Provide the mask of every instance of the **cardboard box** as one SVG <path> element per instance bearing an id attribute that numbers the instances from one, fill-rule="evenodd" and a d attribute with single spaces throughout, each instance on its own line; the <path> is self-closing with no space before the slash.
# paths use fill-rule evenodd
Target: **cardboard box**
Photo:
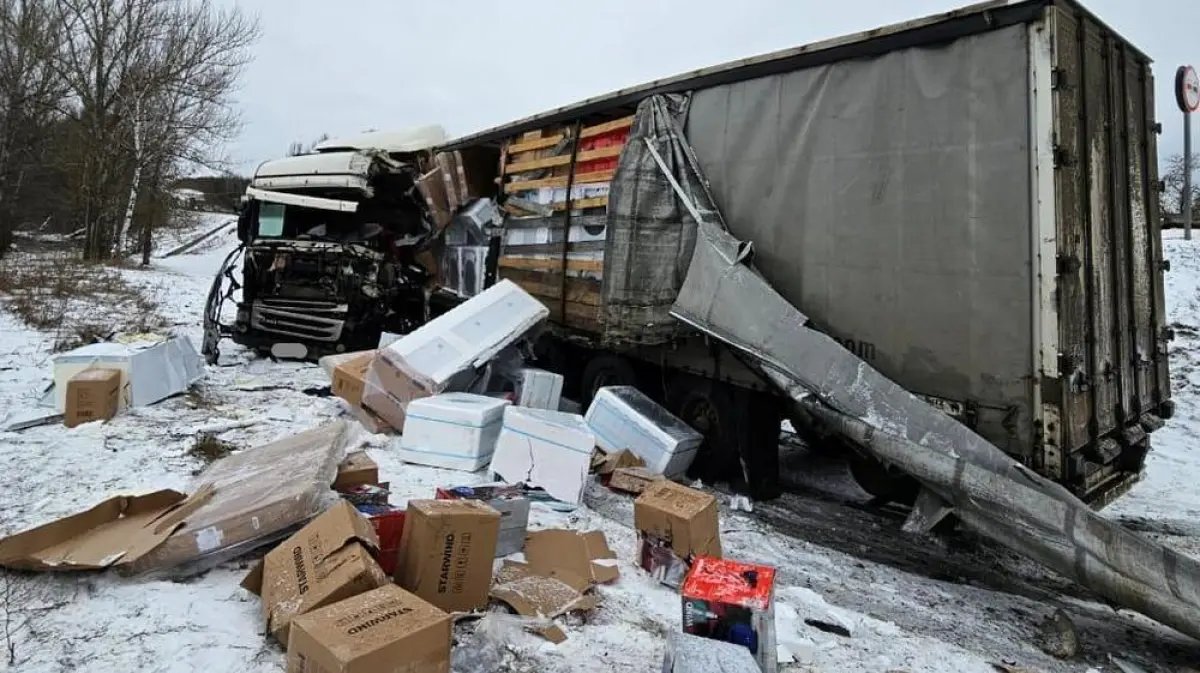
<path id="1" fill-rule="evenodd" d="M 366 409 L 385 421 L 398 432 L 404 432 L 407 406 L 411 401 L 435 394 L 424 388 L 394 362 L 392 357 L 381 356 L 374 359 L 368 369 L 365 380 L 362 404 Z"/>
<path id="2" fill-rule="evenodd" d="M 334 494 L 329 488 L 345 449 L 346 423 L 335 422 L 221 459 L 198 476 L 188 497 L 173 491 L 160 491 L 143 497 L 114 497 L 83 513 L 64 518 L 0 540 L 0 566 L 20 569 L 66 571 L 113 567 L 129 574 L 163 570 L 176 577 L 200 572 L 262 544 L 285 537 L 328 507 Z"/>
<path id="3" fill-rule="evenodd" d="M 391 583 L 389 578 L 372 556 L 378 550 L 379 542 L 372 525 L 348 503 L 339 502 L 270 552 L 250 573 L 242 583 L 243 587 L 261 597 L 262 614 L 269 634 L 286 645 L 292 620 L 300 615 Z"/>
<path id="4" fill-rule="evenodd" d="M 386 670 L 396 673 L 449 673 L 452 625 L 450 615 L 396 585 L 388 585 L 295 618 L 287 648 L 287 673 L 379 673 Z"/>
<path id="5" fill-rule="evenodd" d="M 639 564 L 661 582 L 677 588 L 681 582 L 692 560 L 699 556 L 721 557 L 722 553 L 719 531 L 719 518 L 717 502 L 712 495 L 665 480 L 653 483 L 634 503 L 634 524 L 639 536 Z"/>
<path id="6" fill-rule="evenodd" d="M 332 486 L 336 490 L 341 490 L 358 485 L 379 485 L 379 477 L 378 466 L 365 451 L 357 451 L 349 454 L 339 465 L 336 478 Z"/>
<path id="7" fill-rule="evenodd" d="M 120 370 L 114 369 L 94 368 L 84 370 L 74 375 L 67 381 L 64 420 L 66 426 L 72 428 L 85 423 L 98 420 L 108 420 L 116 416 L 120 407 L 121 380 L 122 376 Z"/>
<path id="8" fill-rule="evenodd" d="M 701 556 L 694 563 L 682 587 L 682 629 L 684 633 L 728 642 L 748 648 L 755 658 L 763 673 L 774 673 L 777 669 L 777 656 L 774 620 L 774 598 L 775 568 Z"/>
<path id="9" fill-rule="evenodd" d="M 665 478 L 661 475 L 654 473 L 642 467 L 620 467 L 613 471 L 608 485 L 610 489 L 640 495 L 655 482 Z"/>
<path id="10" fill-rule="evenodd" d="M 446 393 L 412 401 L 407 408 L 405 433 L 396 441 L 398 457 L 407 462 L 443 468 L 474 472 L 490 463 L 501 427 L 504 410 L 508 405 L 508 401 L 469 393 Z"/>
<path id="11" fill-rule="evenodd" d="M 367 351 L 339 364 L 334 368 L 331 385 L 332 394 L 344 400 L 353 407 L 361 407 L 367 370 L 375 357 L 376 351 Z"/>
<path id="12" fill-rule="evenodd" d="M 543 488 L 556 499 L 573 504 L 580 504 L 587 481 L 596 439 L 581 416 L 560 412 L 511 406 L 505 409 L 503 423 L 490 469 L 504 480 L 511 482 L 523 482 Z"/>
<path id="13" fill-rule="evenodd" d="M 521 552 L 524 548 L 530 510 L 530 500 L 521 494 L 521 488 L 499 484 L 486 484 L 472 487 L 467 486 L 436 489 L 435 499 L 470 499 L 484 502 L 500 513 L 501 519 L 495 555 L 501 557 Z"/>
<path id="14" fill-rule="evenodd" d="M 609 547 L 602 531 L 582 532 L 564 529 L 546 529 L 527 536 L 525 552 L 527 564 L 533 573 L 544 576 L 560 578 L 575 586 L 587 586 L 614 581 L 620 576 L 615 554 Z"/>
<path id="15" fill-rule="evenodd" d="M 448 612 L 469 611 L 486 607 L 501 516 L 498 512 L 486 504 L 472 500 L 409 500 L 396 578 L 399 585 Z"/>

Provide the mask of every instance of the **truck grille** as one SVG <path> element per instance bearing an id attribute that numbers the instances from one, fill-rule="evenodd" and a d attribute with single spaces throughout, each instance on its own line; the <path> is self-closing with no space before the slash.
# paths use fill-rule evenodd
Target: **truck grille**
<path id="1" fill-rule="evenodd" d="M 336 342 L 340 337 L 349 307 L 335 302 L 273 299 L 256 301 L 252 303 L 250 322 L 252 329 L 295 338 L 326 342 Z"/>

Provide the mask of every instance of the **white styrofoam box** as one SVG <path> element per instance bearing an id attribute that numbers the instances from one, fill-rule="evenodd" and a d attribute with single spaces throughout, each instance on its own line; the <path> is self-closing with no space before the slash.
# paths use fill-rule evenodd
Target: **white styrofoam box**
<path id="1" fill-rule="evenodd" d="M 506 400 L 468 393 L 447 393 L 414 400 L 408 404 L 403 434 L 396 441 L 398 457 L 407 462 L 438 467 L 474 472 L 489 464 L 495 449 L 497 438 L 500 431 L 505 407 L 510 406 Z"/>
<path id="2" fill-rule="evenodd" d="M 146 406 L 183 392 L 205 375 L 204 362 L 187 337 L 176 337 L 165 340 L 137 342 L 128 344 L 107 342 L 88 345 L 54 357 L 54 407 L 61 412 L 65 406 L 67 381 L 77 373 L 90 368 L 110 368 L 122 371 L 120 408 Z"/>
<path id="3" fill-rule="evenodd" d="M 562 375 L 536 368 L 522 368 L 519 372 L 519 394 L 517 404 L 523 407 L 558 411 L 564 379 Z"/>
<path id="4" fill-rule="evenodd" d="M 491 471 L 509 483 L 521 482 L 543 488 L 555 499 L 579 505 L 586 485 L 596 438 L 582 416 L 554 411 L 508 406 L 504 411 L 503 424 L 492 460 Z"/>
<path id="5" fill-rule="evenodd" d="M 380 356 L 386 358 L 431 393 L 443 392 L 461 372 L 483 365 L 505 347 L 518 340 L 549 315 L 549 309 L 510 280 L 502 280 L 474 297 L 380 350 Z"/>
<path id="6" fill-rule="evenodd" d="M 668 478 L 674 478 L 683 474 L 691 464 L 703 440 L 702 435 L 632 386 L 608 386 L 598 391 L 584 416 L 595 434 L 599 447 L 607 452 L 628 449 L 645 461 L 647 469 L 662 474 Z"/>

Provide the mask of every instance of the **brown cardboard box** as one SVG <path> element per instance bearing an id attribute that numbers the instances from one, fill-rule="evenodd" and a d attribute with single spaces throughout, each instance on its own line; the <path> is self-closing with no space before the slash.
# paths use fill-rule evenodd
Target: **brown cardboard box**
<path id="1" fill-rule="evenodd" d="M 492 576 L 492 567 L 499 531 L 501 514 L 487 504 L 472 500 L 409 500 L 401 543 L 396 581 L 399 585 L 448 612 L 467 611 L 486 607 Z"/>
<path id="2" fill-rule="evenodd" d="M 115 417 L 119 410 L 120 402 L 121 372 L 115 369 L 93 368 L 78 372 L 67 381 L 64 420 L 65 425 L 72 428 L 85 423 L 97 420 L 107 420 Z"/>
<path id="3" fill-rule="evenodd" d="M 379 485 L 379 477 L 378 466 L 365 451 L 357 451 L 349 454 L 339 465 L 337 475 L 332 487 L 336 490 L 340 490 L 358 485 Z"/>
<path id="4" fill-rule="evenodd" d="M 719 531 L 718 504 L 712 495 L 665 480 L 655 482 L 637 498 L 634 505 L 635 528 L 641 537 L 650 536 L 666 542 L 682 560 L 701 555 L 720 558 L 722 553 Z"/>
<path id="5" fill-rule="evenodd" d="M 584 586 L 615 581 L 619 576 L 619 569 L 616 562 L 616 555 L 609 547 L 602 531 L 581 532 L 567 529 L 546 529 L 529 534 L 526 539 L 525 554 L 530 569 L 536 574 L 548 577 L 562 577 L 563 572 L 570 573 L 572 577 L 567 579 L 568 583 L 578 586 L 574 578 L 582 580 Z"/>
<path id="6" fill-rule="evenodd" d="M 290 625 L 294 617 L 391 583 L 372 555 L 380 547 L 373 526 L 348 503 L 342 500 L 270 552 L 250 573 L 242 583 L 244 588 L 262 597 L 261 605 L 268 632 L 283 644 L 287 644 Z"/>
<path id="7" fill-rule="evenodd" d="M 362 402 L 365 407 L 387 422 L 399 432 L 403 432 L 407 406 L 412 400 L 431 396 L 430 392 L 381 354 L 373 360 L 368 370 Z"/>
<path id="8" fill-rule="evenodd" d="M 356 357 L 340 364 L 335 368 L 332 376 L 331 389 L 332 394 L 344 400 L 353 407 L 358 407 L 362 405 L 366 373 L 376 354 L 375 350 L 363 352 Z"/>
<path id="9" fill-rule="evenodd" d="M 396 585 L 388 585 L 303 615 L 293 621 L 287 649 L 287 673 L 450 673 L 451 625 L 450 615 Z"/>

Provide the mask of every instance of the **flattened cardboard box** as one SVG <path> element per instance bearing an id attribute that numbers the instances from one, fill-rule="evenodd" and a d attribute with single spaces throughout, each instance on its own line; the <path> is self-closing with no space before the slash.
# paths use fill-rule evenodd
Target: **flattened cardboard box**
<path id="1" fill-rule="evenodd" d="M 447 612 L 465 612 L 486 607 L 491 583 L 493 563 L 501 516 L 495 509 L 481 502 L 472 500 L 409 500 L 401 542 L 396 583 Z"/>
<path id="2" fill-rule="evenodd" d="M 333 484 L 334 490 L 340 490 L 358 485 L 375 485 L 379 483 L 378 465 L 369 456 L 365 451 L 356 451 L 348 455 L 339 465 L 336 479 Z"/>
<path id="3" fill-rule="evenodd" d="M 373 526 L 347 502 L 342 501 L 332 507 L 268 554 L 246 577 L 241 586 L 261 597 L 262 614 L 268 633 L 285 645 L 288 641 L 291 621 L 297 616 L 391 583 L 371 554 L 378 551 L 379 544 Z"/>
<path id="4" fill-rule="evenodd" d="M 293 622 L 287 648 L 287 673 L 450 673 L 451 617 L 435 606 L 394 585 L 388 585 L 297 617 Z"/>
<path id="5" fill-rule="evenodd" d="M 127 574 L 169 569 L 182 574 L 181 565 L 206 559 L 220 558 L 231 549 L 250 549 L 296 528 L 324 509 L 332 494 L 330 488 L 344 449 L 346 423 L 338 421 L 218 460 L 199 476 L 190 497 L 173 491 L 160 491 L 141 497 L 121 496 L 104 501 L 88 511 L 39 526 L 0 541 L 0 566 L 32 570 L 81 570 L 114 567 Z M 189 569 L 202 570 L 199 563 Z"/>
<path id="6" fill-rule="evenodd" d="M 720 558 L 722 553 L 719 531 L 719 519 L 717 502 L 712 495 L 665 480 L 655 482 L 636 499 L 634 507 L 634 523 L 639 535 L 654 537 L 669 543 L 676 555 L 683 559 L 701 555 Z"/>
<path id="7" fill-rule="evenodd" d="M 641 494 L 655 482 L 665 478 L 661 475 L 657 474 L 643 467 L 623 467 L 614 470 L 609 483 L 610 489 L 636 494 Z"/>

